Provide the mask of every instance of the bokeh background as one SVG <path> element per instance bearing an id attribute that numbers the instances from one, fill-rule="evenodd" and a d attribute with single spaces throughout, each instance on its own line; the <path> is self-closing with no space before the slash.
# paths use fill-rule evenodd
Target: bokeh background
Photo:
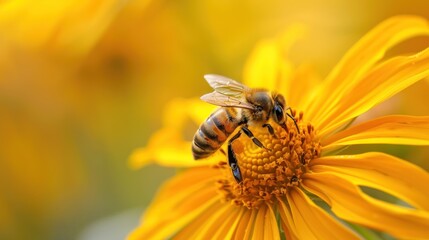
<path id="1" fill-rule="evenodd" d="M 196 97 L 211 90 L 201 76 L 207 73 L 216 73 L 240 79 L 244 65 L 254 46 L 262 39 L 275 37 L 292 24 L 301 24 L 306 30 L 301 40 L 294 45 L 289 57 L 295 64 L 310 64 L 321 76 L 325 76 L 350 46 L 376 24 L 390 16 L 401 14 L 415 14 L 429 17 L 428 1 L 347 1 L 331 0 L 327 1 L 243 0 L 172 1 L 126 0 L 0 0 L 0 239 L 121 239 L 138 224 L 140 216 L 163 180 L 174 174 L 174 170 L 151 166 L 138 170 L 130 169 L 128 158 L 133 149 L 146 145 L 151 134 L 161 127 L 162 110 L 170 99 Z M 385 109 L 397 113 L 428 114 L 427 103 L 428 82 L 423 81 L 400 94 L 377 112 Z M 401 150 L 401 154 L 427 169 L 426 150 Z M 427 39 L 416 39 L 394 51 L 407 51 L 411 48 L 429 44 Z"/>

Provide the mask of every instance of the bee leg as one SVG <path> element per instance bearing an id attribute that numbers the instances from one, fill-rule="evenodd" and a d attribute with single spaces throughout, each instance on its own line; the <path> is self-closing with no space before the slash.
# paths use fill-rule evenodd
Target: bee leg
<path id="1" fill-rule="evenodd" d="M 240 130 L 238 133 L 231 138 L 228 142 L 227 153 L 228 151 L 228 163 L 230 167 L 234 178 L 237 182 L 238 183 L 242 182 L 242 177 L 240 169 L 238 165 L 235 153 L 232 148 L 232 142 L 238 138 L 241 134 Z"/>
<path id="2" fill-rule="evenodd" d="M 286 115 L 293 120 L 295 125 L 298 132 L 299 134 L 300 132 L 297 122 L 296 121 L 296 120 L 290 113 L 286 112 Z M 289 106 L 286 110 L 290 110 L 292 113 L 292 110 Z"/>
<path id="3" fill-rule="evenodd" d="M 263 148 L 267 150 L 272 150 L 267 148 L 266 148 L 259 139 L 256 138 L 253 134 L 247 127 L 247 125 L 246 125 L 242 127 L 241 130 L 242 131 L 250 138 L 253 142 L 254 143 L 259 147 Z"/>
<path id="4" fill-rule="evenodd" d="M 270 125 L 270 124 L 266 123 L 262 125 L 262 127 L 266 127 L 271 135 L 275 138 L 277 139 L 278 138 L 274 131 L 273 127 Z"/>

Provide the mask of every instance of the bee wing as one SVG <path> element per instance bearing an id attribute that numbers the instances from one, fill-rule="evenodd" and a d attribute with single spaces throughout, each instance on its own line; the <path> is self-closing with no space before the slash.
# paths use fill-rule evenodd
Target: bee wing
<path id="1" fill-rule="evenodd" d="M 241 98 L 241 95 L 245 92 L 249 90 L 250 89 L 246 86 L 236 81 L 223 76 L 212 74 L 205 74 L 204 77 L 210 86 L 217 92 L 224 95 L 231 97 L 237 98 Z"/>
<path id="2" fill-rule="evenodd" d="M 220 93 L 216 91 L 213 92 L 208 94 L 203 95 L 200 99 L 204 101 L 214 105 L 226 107 L 233 107 L 244 108 L 254 110 L 255 106 L 241 99 L 230 96 L 225 95 Z"/>

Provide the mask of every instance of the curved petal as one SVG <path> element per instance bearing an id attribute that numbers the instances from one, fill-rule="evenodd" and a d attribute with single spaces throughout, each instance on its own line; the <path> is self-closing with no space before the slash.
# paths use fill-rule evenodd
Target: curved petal
<path id="1" fill-rule="evenodd" d="M 254 88 L 264 88 L 273 91 L 279 91 L 284 94 L 288 95 L 292 79 L 291 78 L 292 70 L 293 68 L 291 64 L 286 58 L 286 56 L 290 48 L 303 33 L 303 27 L 299 25 L 295 25 L 285 30 L 286 31 L 278 38 L 261 41 L 255 48 L 244 67 L 243 78 L 243 83 L 248 86 Z M 288 92 L 281 92 L 285 90 Z"/>
<path id="2" fill-rule="evenodd" d="M 333 131 L 343 124 L 361 114 L 413 84 L 429 75 L 429 47 L 421 52 L 411 56 L 404 56 L 393 58 L 382 63 L 373 69 L 366 75 L 355 85 L 355 89 L 345 97 L 341 98 L 341 103 L 329 112 L 321 121 L 319 125 L 320 133 L 322 136 Z"/>
<path id="3" fill-rule="evenodd" d="M 231 231 L 231 223 L 238 218 L 241 208 L 228 204 L 224 204 L 218 208 L 218 209 L 205 219 L 198 220 L 194 221 L 197 226 L 188 226 L 184 228 L 189 230 L 192 234 L 187 236 L 183 236 L 183 239 L 225 239 L 229 229 Z"/>
<path id="4" fill-rule="evenodd" d="M 319 95 L 321 84 L 321 77 L 317 75 L 311 67 L 302 65 L 296 68 L 293 74 L 292 78 L 292 82 L 287 86 L 282 87 L 279 89 L 286 89 L 283 91 L 289 92 L 287 95 L 287 105 L 294 109 L 294 110 L 303 111 L 309 108 L 314 102 L 314 97 Z"/>
<path id="5" fill-rule="evenodd" d="M 254 88 L 263 88 L 284 94 L 288 106 L 299 110 L 304 109 L 308 106 L 310 97 L 318 93 L 314 90 L 317 85 L 319 87 L 320 79 L 309 66 L 302 66 L 295 68 L 287 59 L 287 54 L 292 45 L 303 35 L 304 29 L 301 25 L 295 25 L 286 30 L 283 35 L 276 39 L 271 39 L 260 42 L 255 48 L 245 66 L 243 83 L 248 86 Z M 311 89 L 314 91 L 307 91 Z"/>
<path id="6" fill-rule="evenodd" d="M 234 233 L 233 239 L 249 239 L 250 234 L 253 230 L 255 215 L 256 217 L 257 210 L 253 209 L 249 209 L 248 211 L 244 211 L 242 218 L 240 220 Z"/>
<path id="7" fill-rule="evenodd" d="M 146 147 L 136 149 L 131 155 L 129 161 L 132 168 L 139 168 L 152 163 L 156 163 L 160 165 L 171 167 L 186 167 L 193 166 L 210 165 L 218 161 L 224 157 L 221 153 L 216 153 L 211 157 L 206 160 L 194 161 L 191 150 L 191 141 L 185 141 L 185 136 L 188 132 L 185 133 L 186 127 L 190 121 L 196 124 L 191 131 L 197 131 L 198 127 L 211 113 L 215 107 L 209 104 L 205 103 L 198 99 L 192 99 L 188 100 L 180 99 L 174 99 L 166 106 L 164 111 L 163 122 L 164 127 L 152 135 Z"/>
<path id="8" fill-rule="evenodd" d="M 176 207 L 189 199 L 197 198 L 201 195 L 203 191 L 208 191 L 208 196 L 211 191 L 216 192 L 215 183 L 219 176 L 219 170 L 217 169 L 205 167 L 195 167 L 184 171 L 175 176 L 162 186 L 160 190 L 148 208 L 144 217 L 146 222 L 150 222 L 152 219 L 156 219 L 164 214 L 169 213 L 169 211 L 176 208 Z"/>
<path id="9" fill-rule="evenodd" d="M 245 214 L 245 212 L 249 212 L 250 211 L 246 208 L 239 208 L 239 212 L 236 217 L 232 217 L 230 222 L 227 222 L 222 226 L 225 227 L 218 232 L 222 233 L 222 231 L 226 231 L 226 233 L 224 234 L 219 234 L 219 236 L 218 238 L 227 239 L 232 239 L 235 233 L 239 223 L 241 221 Z M 216 235 L 215 237 L 212 238 L 216 238 Z M 222 236 L 224 237 L 220 237 L 220 236 Z"/>
<path id="10" fill-rule="evenodd" d="M 159 238 L 160 239 L 184 239 L 182 240 L 191 239 L 195 239 L 195 237 L 199 232 L 200 228 L 201 228 L 207 225 L 201 224 L 210 220 L 214 215 L 218 215 L 220 213 L 224 213 L 226 208 L 228 206 L 220 203 L 219 203 L 211 205 L 194 218 L 187 223 L 182 226 L 184 227 L 178 228 L 179 233 L 172 235 L 171 235 L 167 237 L 163 238 Z M 140 238 L 141 240 L 146 239 L 147 235 L 142 235 L 144 236 Z M 158 238 L 152 238 L 154 239 L 158 239 Z"/>
<path id="11" fill-rule="evenodd" d="M 254 88 L 263 88 L 268 89 L 272 91 L 277 88 L 277 83 L 279 79 L 280 75 L 279 71 L 281 67 L 283 61 L 275 40 L 266 40 L 260 42 L 252 53 L 248 59 L 244 69 L 243 78 L 243 83 L 247 86 Z M 286 66 L 290 65 L 288 63 Z"/>
<path id="12" fill-rule="evenodd" d="M 312 119 L 314 124 L 318 125 L 326 120 L 331 118 L 337 114 L 336 110 L 338 106 L 343 104 L 343 99 L 346 98 L 357 89 L 356 86 L 367 72 L 382 58 L 387 50 L 405 40 L 420 35 L 429 35 L 429 24 L 425 19 L 415 16 L 399 16 L 388 19 L 377 26 L 354 45 L 332 71 L 325 81 L 321 93 L 313 99 L 314 104 L 307 110 L 306 114 Z"/>
<path id="13" fill-rule="evenodd" d="M 296 240 L 299 239 L 297 230 L 294 220 L 293 222 L 292 214 L 290 208 L 286 205 L 285 201 L 287 201 L 287 199 L 283 199 L 279 197 L 278 198 L 279 208 L 280 218 L 281 216 L 282 226 L 284 231 L 286 235 L 286 239 L 292 239 Z"/>
<path id="14" fill-rule="evenodd" d="M 170 210 L 170 212 L 163 215 L 158 215 L 159 220 L 146 222 L 147 218 L 143 219 L 143 224 L 136 229 L 129 235 L 129 239 L 165 239 L 181 229 L 194 219 L 202 215 L 205 216 L 204 219 L 209 215 L 219 210 L 221 206 L 220 199 L 216 198 L 215 191 L 213 195 L 207 189 L 198 194 L 197 197 L 191 198 L 189 202 L 191 204 L 186 204 L 186 207 L 182 207 L 179 209 Z"/>
<path id="15" fill-rule="evenodd" d="M 359 144 L 382 144 L 415 145 L 429 145 L 429 117 L 427 116 L 420 117 L 414 116 L 385 116 L 356 125 L 322 140 L 323 150 L 327 150 L 334 147 Z"/>
<path id="16" fill-rule="evenodd" d="M 194 123 L 198 126 L 204 122 L 218 107 L 218 106 L 211 105 L 199 99 L 198 98 L 198 102 L 192 100 L 188 108 L 187 106 L 187 114 Z"/>
<path id="17" fill-rule="evenodd" d="M 317 195 L 330 205 L 332 210 L 339 218 L 385 232 L 399 238 L 414 239 L 425 239 L 429 234 L 429 213 L 426 211 L 415 209 L 406 208 L 381 201 L 373 198 L 365 194 L 354 184 L 332 173 L 325 172 L 323 173 L 308 173 L 303 176 L 303 185 L 305 189 Z"/>
<path id="18" fill-rule="evenodd" d="M 216 106 L 207 103 L 203 101 L 198 98 L 193 98 L 191 99 L 175 99 L 170 101 L 165 107 L 163 111 L 163 123 L 164 127 L 178 129 L 183 130 L 188 123 L 189 125 L 189 120 L 196 124 L 195 131 L 197 130 L 198 125 L 205 121 L 210 114 L 216 109 Z"/>
<path id="19" fill-rule="evenodd" d="M 259 209 L 255 210 L 256 212 L 256 216 L 253 228 L 253 232 L 251 236 L 251 239 L 269 239 L 280 240 L 280 233 L 278 227 L 277 221 L 274 213 L 271 207 L 267 205 L 262 205 Z"/>
<path id="20" fill-rule="evenodd" d="M 253 232 L 250 238 L 251 239 L 265 239 L 264 236 L 265 218 L 268 207 L 264 205 L 262 207 L 256 210 L 256 216 L 253 228 Z"/>
<path id="21" fill-rule="evenodd" d="M 264 224 L 264 235 L 263 239 L 267 239 L 280 240 L 280 232 L 278 228 L 278 224 L 276 218 L 273 208 L 269 205 L 267 203 L 267 210 L 265 215 Z"/>
<path id="22" fill-rule="evenodd" d="M 259 212 L 259 210 L 257 209 L 252 209 L 251 211 L 250 220 L 246 225 L 245 223 L 246 228 L 243 230 L 245 230 L 243 239 L 252 239 L 253 234 L 256 223 L 256 218 Z"/>
<path id="23" fill-rule="evenodd" d="M 311 200 L 299 189 L 292 189 L 287 196 L 288 201 L 291 209 L 293 220 L 295 223 L 299 235 L 299 239 L 360 239 L 360 237 L 341 223 L 336 220 L 331 216 L 319 207 Z"/>
<path id="24" fill-rule="evenodd" d="M 149 164 L 155 163 L 163 166 L 172 167 L 185 167 L 206 166 L 211 165 L 225 158 L 221 153 L 216 153 L 211 157 L 207 159 L 196 161 L 193 158 L 191 150 L 191 142 L 183 141 L 181 134 L 175 129 L 168 129 L 164 128 L 153 134 L 147 146 L 143 148 L 139 148 L 133 151 L 130 157 L 129 162 L 132 168 L 139 168 Z"/>
<path id="25" fill-rule="evenodd" d="M 201 167 L 187 170 L 178 175 L 164 185 L 149 207 L 142 220 L 142 224 L 130 234 L 129 239 L 149 239 L 147 238 L 163 239 L 174 234 L 194 219 L 207 215 L 207 212 L 213 212 L 218 210 L 222 205 L 215 184 L 218 174 L 217 170 L 211 168 Z"/>
<path id="26" fill-rule="evenodd" d="M 429 202 L 427 198 L 429 195 L 429 189 L 426 184 L 429 183 L 429 175 L 427 172 L 415 165 L 392 156 L 382 153 L 367 153 L 358 155 L 330 156 L 314 160 L 310 162 L 311 171 L 317 172 L 328 172 L 337 174 L 356 185 L 366 186 L 381 190 L 399 198 L 407 202 L 417 208 L 421 208 L 425 210 L 429 211 Z"/>

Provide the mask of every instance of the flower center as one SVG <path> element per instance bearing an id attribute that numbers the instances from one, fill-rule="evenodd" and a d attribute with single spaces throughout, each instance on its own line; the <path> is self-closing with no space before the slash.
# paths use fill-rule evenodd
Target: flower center
<path id="1" fill-rule="evenodd" d="M 302 175 L 308 171 L 308 164 L 311 160 L 319 157 L 321 152 L 321 146 L 319 142 L 316 138 L 316 134 L 312 125 L 303 123 L 303 113 L 301 112 L 296 118 L 300 130 L 298 131 L 292 120 L 288 120 L 286 130 L 272 122 L 271 124 L 274 129 L 275 136 L 271 135 L 266 128 L 255 127 L 250 129 L 253 133 L 264 145 L 267 149 L 261 148 L 255 145 L 250 139 L 243 135 L 238 139 L 233 142 L 233 149 L 236 155 L 238 164 L 241 170 L 243 181 L 238 184 L 233 177 L 230 169 L 225 162 L 219 164 L 224 174 L 222 179 L 218 180 L 219 188 L 224 200 L 233 202 L 238 205 L 245 206 L 249 208 L 256 208 L 261 204 L 265 202 L 274 202 L 277 197 L 285 195 L 290 188 L 295 187 L 299 187 Z"/>

